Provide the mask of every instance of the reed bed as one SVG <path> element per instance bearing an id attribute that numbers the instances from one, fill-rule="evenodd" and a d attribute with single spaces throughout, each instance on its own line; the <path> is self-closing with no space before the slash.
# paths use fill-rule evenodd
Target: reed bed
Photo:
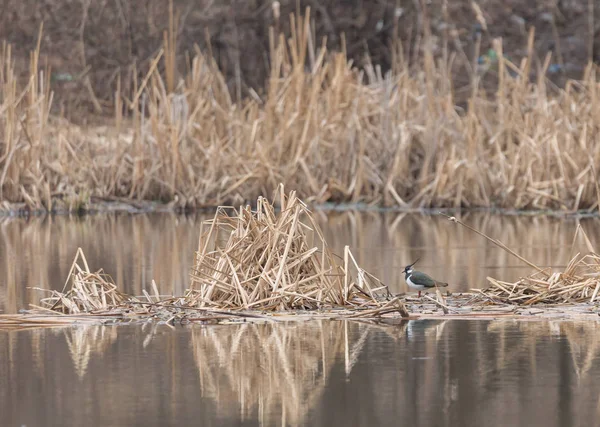
<path id="1" fill-rule="evenodd" d="M 0 282 L 9 285 L 0 287 L 0 309 L 6 313 L 14 313 L 31 303 L 39 302 L 39 292 L 30 292 L 21 285 L 34 279 L 38 287 L 54 288 L 68 276 L 71 264 L 55 262 L 60 259 L 73 259 L 75 249 L 83 242 L 87 242 L 82 248 L 88 260 L 109 272 L 119 290 L 131 295 L 142 295 L 142 288 L 148 288 L 150 278 L 155 280 L 160 294 L 182 295 L 189 286 L 189 274 L 192 267 L 200 233 L 200 221 L 214 217 L 213 212 L 183 216 L 175 214 L 157 215 L 85 215 L 75 221 L 67 216 L 43 217 L 16 220 L 11 218 L 0 219 L 0 253 L 23 254 L 37 262 L 24 267 L 9 256 L 0 258 Z M 488 286 L 489 267 L 496 269 L 492 276 L 505 281 L 511 281 L 531 274 L 531 269 L 505 251 L 495 250 L 492 244 L 475 240 L 468 229 L 450 227 L 443 217 L 390 212 L 360 211 L 327 212 L 317 209 L 312 212 L 321 227 L 328 245 L 334 253 L 343 254 L 345 245 L 349 245 L 360 266 L 382 280 L 394 294 L 407 290 L 402 272 L 403 260 L 421 258 L 422 268 L 434 277 L 439 276 L 452 285 L 451 292 L 467 292 L 474 287 L 480 288 Z M 477 213 L 461 214 L 462 221 L 491 236 L 501 236 L 504 242 L 523 256 L 545 267 L 564 260 L 564 266 L 574 256 L 569 247 L 577 226 L 576 222 L 541 215 L 529 216 L 516 215 L 512 216 Z M 581 219 L 582 227 L 593 230 L 595 219 Z M 593 232 L 589 237 L 595 248 L 600 244 L 600 237 Z M 585 252 L 579 246 L 575 252 Z M 457 251 L 457 245 L 466 249 Z"/>
<path id="2" fill-rule="evenodd" d="M 190 288 L 181 296 L 160 296 L 156 283 L 152 281 L 153 295 L 143 290 L 143 296 L 135 297 L 120 292 L 110 278 L 100 270 L 92 274 L 81 248 L 77 253 L 63 291 L 51 291 L 51 296 L 41 299 L 41 305 L 21 315 L 0 315 L 0 327 L 13 328 L 62 325 L 72 323 L 88 323 L 159 320 L 168 324 L 189 322 L 218 323 L 237 321 L 272 322 L 313 319 L 350 319 L 386 323 L 396 323 L 418 318 L 470 319 L 511 318 L 588 318 L 599 319 L 596 299 L 600 290 L 600 257 L 593 250 L 591 242 L 581 227 L 577 227 L 573 248 L 579 236 L 583 237 L 591 253 L 581 258 L 578 253 L 563 272 L 552 273 L 538 267 L 503 244 L 453 217 L 448 219 L 475 232 L 535 269 L 536 273 L 513 284 L 489 278 L 493 286 L 470 293 L 444 294 L 438 289 L 431 295 L 415 298 L 409 295 L 392 295 L 381 281 L 360 267 L 346 245 L 343 258 L 331 252 L 311 212 L 292 190 L 288 195 L 280 184 L 272 202 L 259 196 L 254 210 L 249 206 L 239 208 L 219 207 L 213 219 L 204 222 L 193 267 L 190 274 Z M 533 311 L 528 308 L 536 302 L 548 306 Z"/>
<path id="3" fill-rule="evenodd" d="M 357 70 L 342 50 L 330 53 L 321 41 L 312 39 L 309 10 L 305 16 L 292 15 L 290 38 L 271 32 L 271 50 L 267 59 L 271 72 L 262 93 L 249 88 L 247 98 L 235 101 L 210 54 L 198 50 L 188 56 L 187 69 L 178 69 L 175 60 L 176 30 L 170 27 L 164 45 L 130 94 L 116 87 L 115 121 L 101 127 L 79 127 L 51 114 L 52 100 L 47 71 L 40 67 L 41 45 L 32 55 L 29 85 L 17 89 L 9 46 L 5 44 L 0 58 L 0 198 L 6 208 L 18 206 L 34 209 L 86 209 L 101 200 L 161 201 L 175 207 L 238 205 L 274 191 L 281 181 L 307 202 L 365 202 L 376 205 L 410 208 L 431 207 L 494 207 L 520 209 L 596 210 L 599 201 L 600 135 L 594 130 L 600 113 L 597 67 L 591 63 L 579 81 L 568 81 L 563 89 L 555 87 L 544 78 L 552 59 L 534 57 L 535 32 L 531 29 L 524 57 L 512 63 L 502 55 L 502 40 L 493 43 L 499 59 L 490 73 L 495 73 L 497 84 L 492 92 L 481 90 L 481 75 L 472 66 L 476 58 L 448 53 L 435 61 L 425 19 L 420 58 L 411 64 L 397 45 L 391 72 L 383 75 L 376 64 Z M 469 86 L 455 88 L 449 83 L 456 73 L 468 73 Z"/>

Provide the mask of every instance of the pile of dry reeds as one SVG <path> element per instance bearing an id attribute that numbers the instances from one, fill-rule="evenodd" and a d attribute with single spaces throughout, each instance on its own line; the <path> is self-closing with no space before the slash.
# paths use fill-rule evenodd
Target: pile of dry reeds
<path id="1" fill-rule="evenodd" d="M 543 269 L 521 256 L 497 239 L 492 238 L 464 223 L 456 218 L 445 215 L 452 221 L 469 229 L 490 241 L 505 251 L 532 267 L 536 271 L 528 276 L 512 283 L 489 277 L 487 278 L 492 286 L 484 289 L 472 289 L 476 294 L 474 301 L 488 301 L 494 303 L 498 302 L 519 305 L 531 305 L 537 303 L 558 304 L 588 302 L 593 303 L 596 299 L 600 290 L 600 257 L 594 249 L 589 239 L 579 224 L 577 228 L 571 249 L 571 254 L 579 236 L 583 237 L 589 253 L 581 258 L 579 253 L 570 259 L 565 270 L 561 272 L 553 272 L 549 269 Z"/>
<path id="2" fill-rule="evenodd" d="M 528 305 L 539 303 L 554 304 L 588 302 L 596 301 L 600 288 L 600 256 L 593 253 L 579 258 L 579 254 L 573 258 L 563 272 L 550 272 L 546 270 L 537 271 L 531 275 L 521 279 L 514 283 L 506 282 L 491 278 L 487 278 L 492 286 L 480 292 L 491 300 L 500 301 L 511 304 Z"/>
<path id="3" fill-rule="evenodd" d="M 388 289 L 381 282 L 358 266 L 348 247 L 345 250 L 344 258 L 340 259 L 331 252 L 318 225 L 306 205 L 292 193 L 285 195 L 282 184 L 277 190 L 280 212 L 264 197 L 258 197 L 256 211 L 249 206 L 236 210 L 230 215 L 225 208 L 218 208 L 214 218 L 202 224 L 209 229 L 201 235 L 191 278 L 191 286 L 185 297 L 187 306 L 206 307 L 277 310 L 378 305 L 376 292 Z M 351 274 L 351 268 L 357 272 L 356 280 Z"/>
<path id="4" fill-rule="evenodd" d="M 93 313 L 113 310 L 127 302 L 130 298 L 118 290 L 112 279 L 101 271 L 91 272 L 83 251 L 79 247 L 64 287 L 61 291 L 51 290 L 51 296 L 41 299 L 42 306 L 52 311 L 68 314 Z"/>
<path id="5" fill-rule="evenodd" d="M 40 300 L 41 306 L 32 305 L 34 309 L 28 312 L 24 317 L 7 315 L 0 319 L 0 324 L 7 326 L 24 326 L 59 325 L 71 323 L 88 323 L 96 321 L 135 320 L 157 319 L 171 321 L 176 318 L 181 318 L 185 316 L 184 307 L 177 305 L 178 299 L 160 296 L 156 284 L 152 281 L 153 295 L 143 289 L 143 296 L 139 298 L 119 291 L 117 286 L 109 276 L 101 269 L 95 272 L 91 271 L 82 249 L 78 249 L 62 291 L 33 288 L 43 292 L 50 292 L 51 295 Z M 70 315 L 57 317 L 54 313 Z"/>

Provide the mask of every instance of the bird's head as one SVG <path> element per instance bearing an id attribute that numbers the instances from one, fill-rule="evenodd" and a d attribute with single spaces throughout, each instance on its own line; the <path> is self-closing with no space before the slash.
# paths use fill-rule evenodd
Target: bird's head
<path id="1" fill-rule="evenodd" d="M 420 258 L 419 258 L 411 264 L 405 267 L 403 271 L 403 273 L 408 273 L 408 274 L 412 273 L 413 269 L 412 267 L 418 262 Z"/>

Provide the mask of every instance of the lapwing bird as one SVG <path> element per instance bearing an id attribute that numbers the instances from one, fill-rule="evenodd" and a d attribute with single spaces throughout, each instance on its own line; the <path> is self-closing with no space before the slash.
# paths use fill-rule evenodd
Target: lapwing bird
<path id="1" fill-rule="evenodd" d="M 405 275 L 405 280 L 408 286 L 418 290 L 418 297 L 421 297 L 421 291 L 424 290 L 437 287 L 446 287 L 449 285 L 446 283 L 437 281 L 426 274 L 415 270 L 414 271 L 413 267 L 419 259 L 416 260 L 416 261 L 409 265 L 404 268 L 403 272 Z"/>

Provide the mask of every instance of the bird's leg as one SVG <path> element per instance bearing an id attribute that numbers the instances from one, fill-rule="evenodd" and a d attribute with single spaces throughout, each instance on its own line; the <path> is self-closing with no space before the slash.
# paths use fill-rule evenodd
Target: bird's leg
<path id="1" fill-rule="evenodd" d="M 421 292 L 419 289 L 418 294 L 419 299 L 421 296 Z"/>

